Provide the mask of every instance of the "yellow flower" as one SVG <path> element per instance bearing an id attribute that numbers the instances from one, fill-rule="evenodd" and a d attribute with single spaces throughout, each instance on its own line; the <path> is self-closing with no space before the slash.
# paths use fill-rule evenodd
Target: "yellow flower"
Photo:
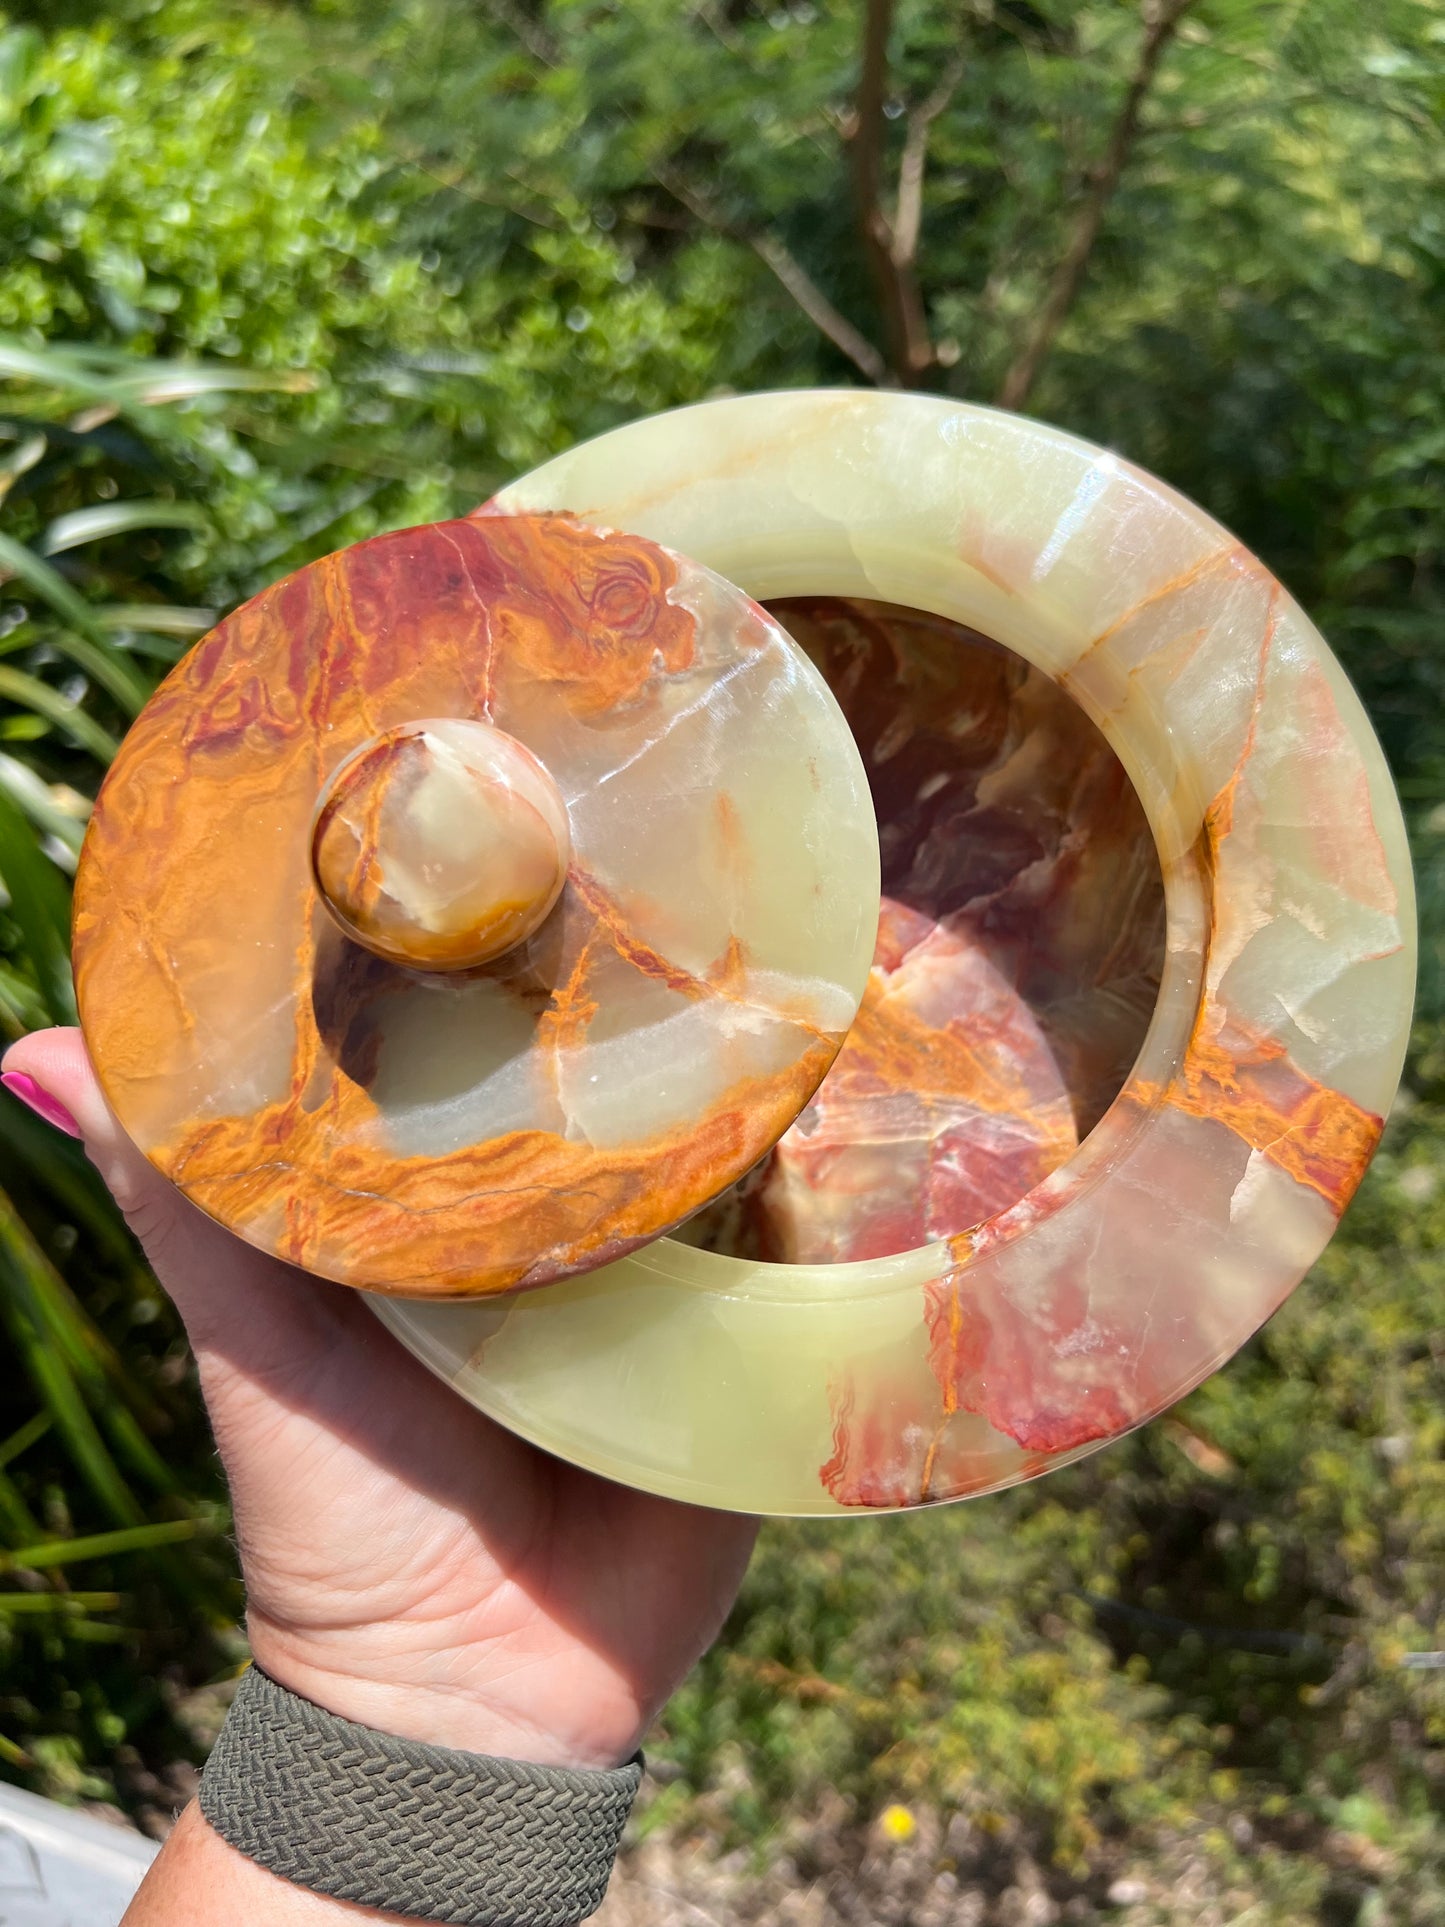
<path id="1" fill-rule="evenodd" d="M 903 1844 L 912 1838 L 917 1830 L 917 1822 L 909 1809 L 901 1804 L 894 1803 L 885 1808 L 880 1817 L 880 1828 L 886 1838 L 896 1844 Z"/>

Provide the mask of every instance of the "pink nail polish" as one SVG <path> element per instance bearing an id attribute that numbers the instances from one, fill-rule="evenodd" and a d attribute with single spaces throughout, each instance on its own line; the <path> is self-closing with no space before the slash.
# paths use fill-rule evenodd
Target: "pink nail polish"
<path id="1" fill-rule="evenodd" d="M 80 1128 L 66 1107 L 44 1090 L 34 1078 L 24 1072 L 6 1072 L 0 1075 L 0 1083 L 44 1120 L 69 1135 L 78 1138 L 82 1135 Z"/>

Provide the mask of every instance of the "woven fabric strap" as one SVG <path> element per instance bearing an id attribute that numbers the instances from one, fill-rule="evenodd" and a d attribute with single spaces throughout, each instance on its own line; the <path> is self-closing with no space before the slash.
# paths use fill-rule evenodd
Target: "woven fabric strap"
<path id="1" fill-rule="evenodd" d="M 294 1694 L 252 1665 L 245 1674 L 202 1777 L 199 1806 L 213 1828 L 244 1855 L 299 1886 L 378 1910 L 470 1927 L 572 1927 L 599 1907 L 642 1772 L 640 1756 L 616 1770 L 567 1770 L 449 1750 L 401 1739 L 343 1719 Z"/>

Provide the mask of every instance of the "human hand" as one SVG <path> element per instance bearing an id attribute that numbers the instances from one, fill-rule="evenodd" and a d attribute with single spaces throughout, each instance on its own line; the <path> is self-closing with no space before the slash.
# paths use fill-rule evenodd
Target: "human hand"
<path id="1" fill-rule="evenodd" d="M 248 1600 L 247 1626 L 255 1660 L 281 1683 L 332 1711 L 405 1738 L 553 1765 L 612 1766 L 632 1755 L 653 1716 L 717 1633 L 745 1572 L 756 1523 L 640 1494 L 558 1462 L 512 1436 L 448 1392 L 386 1333 L 356 1292 L 311 1278 L 250 1248 L 193 1208 L 131 1145 L 106 1106 L 77 1029 L 33 1033 L 6 1053 L 4 1072 L 26 1076 L 68 1114 L 185 1322 L 230 1488 Z"/>

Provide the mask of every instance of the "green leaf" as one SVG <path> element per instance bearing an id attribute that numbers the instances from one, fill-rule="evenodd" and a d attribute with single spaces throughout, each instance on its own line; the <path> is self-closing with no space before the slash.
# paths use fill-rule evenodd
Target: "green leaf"
<path id="1" fill-rule="evenodd" d="M 22 1543 L 34 1540 L 43 1530 L 9 1473 L 0 1467 L 0 1526 L 8 1539 Z M 41 1413 L 41 1417 L 49 1425 L 49 1415 Z"/>
<path id="2" fill-rule="evenodd" d="M 118 748 L 117 740 L 75 703 L 37 678 L 7 665 L 0 663 L 0 695 L 37 713 L 56 725 L 104 765 L 109 763 Z"/>
<path id="3" fill-rule="evenodd" d="M 0 1193 L 0 1317 L 8 1328 L 21 1361 L 35 1385 L 76 1468 L 100 1505 L 120 1526 L 145 1524 L 140 1506 L 122 1478 L 94 1423 L 47 1323 L 42 1306 L 55 1275 L 8 1196 Z"/>
<path id="4" fill-rule="evenodd" d="M 36 828 L 77 855 L 83 839 L 86 819 L 75 814 L 58 802 L 45 782 L 17 758 L 0 752 L 0 787 L 22 810 Z"/>
<path id="5" fill-rule="evenodd" d="M 120 633 L 117 644 L 132 654 L 171 666 L 182 659 L 188 652 L 186 644 L 179 639 L 145 634 L 139 630 Z"/>
<path id="6" fill-rule="evenodd" d="M 138 500 L 101 505 L 71 512 L 57 518 L 48 526 L 40 545 L 44 554 L 52 555 L 95 541 L 140 529 L 161 528 L 203 530 L 211 526 L 204 512 L 194 504 L 166 500 L 149 501 Z"/>
<path id="7" fill-rule="evenodd" d="M 140 629 L 184 638 L 202 634 L 214 627 L 219 617 L 216 609 L 162 604 L 113 604 L 95 606 L 93 613 L 106 631 Z"/>
<path id="8" fill-rule="evenodd" d="M 66 1281 L 36 1248 L 33 1306 L 47 1340 L 54 1345 L 127 1465 L 159 1492 L 169 1494 L 176 1490 L 175 1474 L 140 1428 L 141 1421 L 153 1427 L 165 1424 L 163 1412 L 126 1369 L 124 1361 L 90 1317 Z"/>
<path id="9" fill-rule="evenodd" d="M 51 1423 L 50 1415 L 42 1413 L 31 1418 L 7 1439 L 0 1443 L 0 1468 L 7 1466 L 24 1453 L 49 1430 Z"/>
<path id="10" fill-rule="evenodd" d="M 44 38 L 33 26 L 14 27 L 0 35 L 0 96 L 11 110 L 21 98 L 28 95 L 38 75 L 45 46 Z"/>
<path id="11" fill-rule="evenodd" d="M 98 1257 L 124 1277 L 134 1299 L 154 1303 L 159 1291 L 96 1170 L 79 1142 L 57 1132 L 8 1093 L 0 1093 L 0 1147 L 6 1155 L 7 1181 L 17 1188 L 21 1180 L 29 1192 L 44 1191 L 59 1207 L 69 1221 L 84 1229 Z M 28 1027 L 45 1023 L 43 1011 Z M 134 1374 L 125 1374 L 127 1386 L 134 1386 Z"/>
<path id="12" fill-rule="evenodd" d="M 21 442 L 9 459 L 0 463 L 0 503 L 4 500 L 16 480 L 22 475 L 35 466 L 44 455 L 48 445 L 44 435 L 34 435 Z"/>
<path id="13" fill-rule="evenodd" d="M 54 638 L 55 645 L 105 689 L 130 713 L 137 714 L 149 695 L 148 687 L 125 659 L 115 653 L 105 628 L 83 597 L 49 564 L 13 538 L 0 533 L 0 569 L 41 597 L 75 634 L 62 632 Z"/>
<path id="14" fill-rule="evenodd" d="M 138 1636 L 135 1628 L 95 1619 L 83 1615 L 69 1614 L 63 1616 L 59 1630 L 64 1638 L 83 1644 L 106 1645 L 118 1645 L 132 1643 Z M 121 1599 L 116 1595 L 115 1604 L 120 1605 Z M 101 1608 L 108 1611 L 114 1608 Z"/>
<path id="15" fill-rule="evenodd" d="M 58 869 L 40 850 L 33 828 L 6 789 L 0 787 L 0 873 L 10 894 L 10 912 L 20 927 L 29 960 L 54 1023 L 75 1022 L 74 991 L 69 959 L 69 892 Z"/>
<path id="16" fill-rule="evenodd" d="M 115 1592 L 49 1592 L 29 1593 L 0 1591 L 0 1614 L 43 1614 L 78 1615 L 93 1611 L 114 1611 L 120 1606 L 122 1596 Z"/>
<path id="17" fill-rule="evenodd" d="M 43 1027 L 50 1022 L 49 1013 L 36 986 L 6 963 L 0 963 L 0 1017 L 4 1018 L 13 1038 L 33 1029 Z"/>
<path id="18" fill-rule="evenodd" d="M 304 371 L 287 371 L 269 375 L 263 371 L 206 364 L 157 364 L 114 382 L 113 393 L 154 406 L 220 393 L 267 392 L 306 393 L 320 385 L 318 376 Z"/>
<path id="19" fill-rule="evenodd" d="M 200 1522 L 188 1519 L 135 1526 L 115 1531 L 67 1539 L 55 1539 L 0 1552 L 0 1572 L 21 1568 L 33 1570 L 65 1566 L 99 1558 L 107 1558 L 123 1553 L 171 1545 L 195 1536 Z"/>
<path id="20" fill-rule="evenodd" d="M 288 370 L 275 373 L 214 363 L 152 360 L 60 345 L 37 349 L 9 337 L 0 337 L 0 377 L 10 376 L 60 387 L 87 399 L 121 408 L 137 404 L 156 406 L 222 393 L 306 392 L 318 386 L 318 377 L 302 371 Z"/>

